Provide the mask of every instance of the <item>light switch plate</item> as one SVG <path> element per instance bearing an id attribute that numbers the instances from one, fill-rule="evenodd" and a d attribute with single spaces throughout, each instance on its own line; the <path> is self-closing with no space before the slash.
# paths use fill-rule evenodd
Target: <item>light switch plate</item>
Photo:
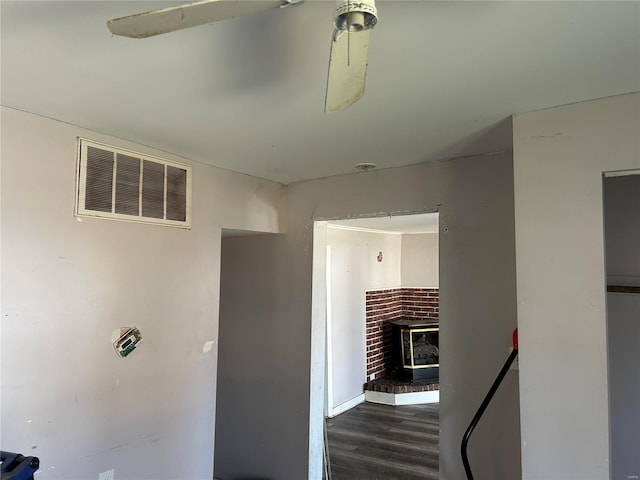
<path id="1" fill-rule="evenodd" d="M 114 469 L 110 469 L 112 470 L 105 471 L 100 473 L 99 476 L 99 480 L 114 480 Z"/>

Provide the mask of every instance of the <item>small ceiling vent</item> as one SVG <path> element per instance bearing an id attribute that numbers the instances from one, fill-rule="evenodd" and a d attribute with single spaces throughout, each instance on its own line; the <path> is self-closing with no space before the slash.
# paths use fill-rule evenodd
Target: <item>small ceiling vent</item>
<path id="1" fill-rule="evenodd" d="M 173 162 L 113 147 L 79 138 L 78 186 L 76 210 L 77 215 L 159 224 L 187 228 L 191 227 L 191 167 Z"/>

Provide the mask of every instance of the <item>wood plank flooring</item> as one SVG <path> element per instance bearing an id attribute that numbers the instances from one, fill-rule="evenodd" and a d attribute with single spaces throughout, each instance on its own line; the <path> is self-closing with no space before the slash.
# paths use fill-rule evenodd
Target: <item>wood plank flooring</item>
<path id="1" fill-rule="evenodd" d="M 403 406 L 395 407 L 365 402 L 338 416 L 327 420 L 327 427 L 331 473 L 331 480 L 437 480 L 439 465 L 439 427 L 438 404 Z"/>

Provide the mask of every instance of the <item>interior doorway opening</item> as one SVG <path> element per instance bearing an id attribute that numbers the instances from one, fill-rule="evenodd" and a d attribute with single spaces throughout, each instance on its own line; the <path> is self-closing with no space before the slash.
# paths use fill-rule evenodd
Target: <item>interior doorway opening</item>
<path id="1" fill-rule="evenodd" d="M 609 379 L 609 397 L 611 478 L 638 478 L 640 474 L 640 459 L 637 454 L 637 433 L 640 429 L 640 378 L 637 373 L 640 369 L 640 358 L 637 354 L 637 340 L 640 336 L 640 170 L 605 174 L 603 182 L 603 200 L 607 286 L 607 344 Z"/>
<path id="2" fill-rule="evenodd" d="M 220 270 L 220 292 L 214 452 L 214 478 L 263 478 L 271 472 L 277 472 L 280 467 L 278 463 L 278 443 L 273 441 L 273 435 L 280 426 L 272 413 L 280 404 L 277 391 L 270 395 L 266 394 L 267 388 L 262 388 L 266 382 L 272 382 L 281 376 L 281 366 L 286 363 L 277 356 L 287 354 L 278 348 L 277 337 L 273 335 L 273 324 L 262 320 L 266 312 L 272 312 L 274 292 L 267 288 L 279 274 L 279 265 L 273 253 L 278 244 L 279 234 L 223 229 L 221 241 Z M 247 438 L 263 447 L 259 449 L 247 449 Z"/>
<path id="3" fill-rule="evenodd" d="M 417 214 L 324 221 L 315 222 L 314 250 L 312 342 L 312 376 L 323 370 L 322 412 L 324 418 L 331 418 L 344 413 L 365 402 L 390 406 L 389 415 L 397 405 L 430 404 L 432 413 L 439 401 L 437 330 L 439 326 L 439 214 L 435 212 Z M 310 440 L 310 465 L 327 469 L 326 451 L 318 445 L 313 449 L 314 435 L 312 422 Z M 403 368 L 403 347 L 403 335 L 416 340 L 416 357 Z M 428 362 L 422 362 L 419 357 L 421 351 L 429 349 Z M 435 475 L 438 471 L 436 450 L 435 455 Z M 398 455 L 392 462 L 401 462 L 402 455 Z M 310 478 L 320 478 L 310 471 Z M 406 375 L 408 367 L 414 375 Z M 416 332 L 405 334 L 411 328 Z"/>

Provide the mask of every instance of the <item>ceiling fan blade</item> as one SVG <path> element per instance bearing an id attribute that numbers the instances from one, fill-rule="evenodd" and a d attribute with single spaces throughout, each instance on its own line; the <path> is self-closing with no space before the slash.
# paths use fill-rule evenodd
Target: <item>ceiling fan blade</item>
<path id="1" fill-rule="evenodd" d="M 325 105 L 325 112 L 341 111 L 347 108 L 360 99 L 364 95 L 366 73 L 368 62 L 368 49 L 370 34 L 370 30 L 356 32 L 345 32 L 334 34 L 331 47 Z"/>
<path id="2" fill-rule="evenodd" d="M 281 0 L 259 0 L 255 1 L 229 0 L 204 0 L 198 2 L 112 19 L 107 22 L 107 26 L 113 34 L 133 38 L 144 38 L 182 29 L 255 13 L 281 6 L 288 2 Z"/>

